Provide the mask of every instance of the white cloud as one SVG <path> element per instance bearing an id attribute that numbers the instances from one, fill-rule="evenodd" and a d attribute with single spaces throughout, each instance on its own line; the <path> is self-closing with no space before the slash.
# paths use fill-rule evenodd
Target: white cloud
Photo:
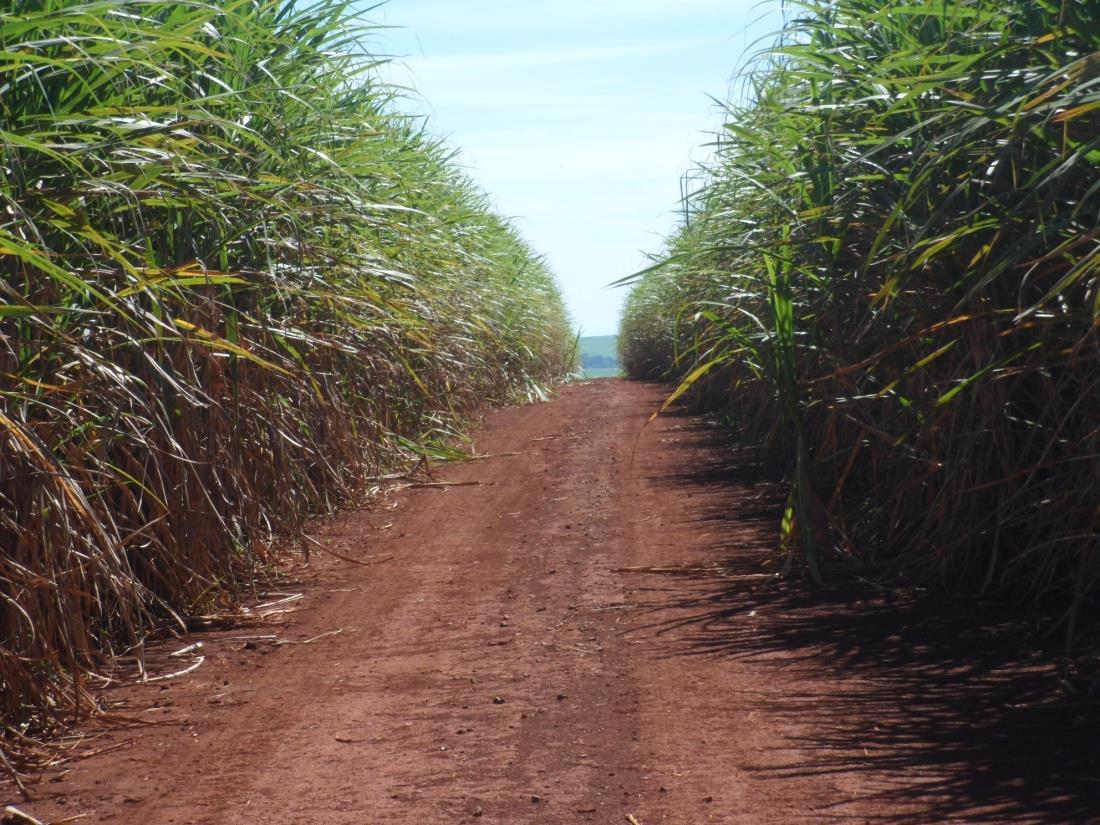
<path id="1" fill-rule="evenodd" d="M 731 2 L 727 0 L 557 0 L 553 3 L 537 3 L 500 0 L 476 0 L 460 3 L 449 0 L 422 0 L 412 3 L 401 0 L 392 0 L 366 15 L 368 19 L 385 23 L 400 24 L 409 17 L 408 6 L 415 6 L 418 17 L 431 19 L 434 26 L 451 29 L 498 27 L 513 30 L 523 26 L 528 29 L 583 26 L 587 24 L 597 24 L 679 19 L 691 20 L 713 15 L 732 22 L 731 30 L 736 30 L 739 21 L 743 26 L 778 2 Z"/>
<path id="2" fill-rule="evenodd" d="M 494 175 L 523 181 L 540 180 L 552 181 L 561 177 L 601 180 L 611 179 L 629 183 L 654 180 L 675 182 L 679 174 L 691 166 L 690 155 L 698 153 L 689 151 L 693 143 L 701 143 L 705 137 L 688 129 L 655 130 L 634 139 L 628 136 L 600 140 L 579 138 L 532 140 L 520 134 L 503 132 L 481 141 L 470 140 L 468 145 L 477 147 L 463 153 L 474 168 Z"/>
<path id="3" fill-rule="evenodd" d="M 404 108 L 429 114 L 428 128 L 462 150 L 460 159 L 504 214 L 514 216 L 521 231 L 547 257 L 559 277 L 574 318 L 592 334 L 612 333 L 623 290 L 604 290 L 605 285 L 647 265 L 643 250 L 659 251 L 662 237 L 675 223 L 681 175 L 707 154 L 708 129 L 720 123 L 707 94 L 722 96 L 744 48 L 778 26 L 777 14 L 762 24 L 750 25 L 776 3 L 749 0 L 558 0 L 551 4 L 497 0 L 393 0 L 367 15 L 372 20 L 411 27 L 381 33 L 391 54 L 405 55 L 383 70 L 383 78 L 421 91 Z"/>
<path id="4" fill-rule="evenodd" d="M 583 47 L 446 54 L 439 56 L 411 56 L 405 60 L 415 72 L 427 74 L 452 75 L 459 72 L 567 65 L 574 66 L 581 63 L 594 63 L 670 54 L 707 46 L 713 46 L 721 41 L 716 38 L 696 38 L 690 40 L 619 44 Z"/>

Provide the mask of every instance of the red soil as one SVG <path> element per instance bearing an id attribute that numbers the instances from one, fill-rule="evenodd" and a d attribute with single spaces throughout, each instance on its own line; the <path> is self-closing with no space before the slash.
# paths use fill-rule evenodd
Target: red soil
<path id="1" fill-rule="evenodd" d="M 849 588 L 813 589 L 763 580 L 774 557 L 777 511 L 773 493 L 749 458 L 717 444 L 717 431 L 682 413 L 642 426 L 661 398 L 661 389 L 614 380 L 568 386 L 553 403 L 493 411 L 475 435 L 477 451 L 494 457 L 437 469 L 441 481 L 481 483 L 405 490 L 364 511 L 345 514 L 313 532 L 318 541 L 341 555 L 384 562 L 361 568 L 315 552 L 312 578 L 276 624 L 200 634 L 171 646 L 204 640 L 206 662 L 187 676 L 107 692 L 119 708 L 156 724 L 99 731 L 85 748 L 101 752 L 34 786 L 35 801 L 15 804 L 47 822 L 87 813 L 86 822 L 242 824 L 247 823 L 641 823 L 1084 822 L 1097 813 L 1096 721 L 1056 700 L 1050 667 L 1012 656 L 1015 629 L 975 619 L 975 608 Z M 168 672 L 188 664 L 185 658 L 158 660 Z"/>

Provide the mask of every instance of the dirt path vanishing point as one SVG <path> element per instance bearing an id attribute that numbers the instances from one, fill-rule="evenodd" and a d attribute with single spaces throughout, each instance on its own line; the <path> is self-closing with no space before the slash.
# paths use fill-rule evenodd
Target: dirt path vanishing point
<path id="1" fill-rule="evenodd" d="M 188 675 L 110 692 L 120 711 L 156 723 L 97 732 L 84 746 L 95 754 L 36 785 L 36 800 L 16 804 L 46 822 L 86 814 L 79 822 L 370 825 L 374 823 L 745 823 L 1087 822 L 1100 815 L 1095 720 L 1057 700 L 1051 667 L 1011 656 L 1012 627 L 978 618 L 977 608 L 848 588 L 817 590 L 759 579 L 774 548 L 778 508 L 751 458 L 717 444 L 718 432 L 697 418 L 674 413 L 642 427 L 662 396 L 658 387 L 603 380 L 567 387 L 553 403 L 494 411 L 474 437 L 477 451 L 494 457 L 439 469 L 435 476 L 455 485 L 404 490 L 369 511 L 341 515 L 313 534 L 340 555 L 380 562 L 364 568 L 316 552 L 301 600 L 271 607 L 270 624 L 203 633 L 205 662 Z M 191 660 L 160 658 L 163 674 Z"/>

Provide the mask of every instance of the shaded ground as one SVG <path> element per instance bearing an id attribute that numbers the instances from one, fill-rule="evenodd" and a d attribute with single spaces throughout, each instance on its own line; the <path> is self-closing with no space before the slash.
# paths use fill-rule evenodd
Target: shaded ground
<path id="1" fill-rule="evenodd" d="M 85 748 L 101 752 L 36 786 L 37 800 L 19 806 L 47 821 L 85 813 L 89 822 L 180 823 L 625 823 L 791 823 L 1088 822 L 1100 815 L 1100 769 L 1091 753 L 1100 731 L 1092 708 L 1060 702 L 1050 666 L 1012 654 L 1016 630 L 973 607 L 843 588 L 819 591 L 763 581 L 773 547 L 777 514 L 774 497 L 749 457 L 717 446 L 716 432 L 697 419 L 675 414 L 641 427 L 661 397 L 659 388 L 607 380 L 567 387 L 553 403 L 493 412 L 475 437 L 478 451 L 495 457 L 437 470 L 437 478 L 463 486 L 407 489 L 368 512 L 346 514 L 313 535 L 339 554 L 378 563 L 368 567 L 317 560 L 302 599 L 267 607 L 265 624 L 204 634 L 206 661 L 189 675 L 109 692 L 119 707 L 156 724 L 91 733 Z M 160 658 L 163 673 L 188 663 Z"/>

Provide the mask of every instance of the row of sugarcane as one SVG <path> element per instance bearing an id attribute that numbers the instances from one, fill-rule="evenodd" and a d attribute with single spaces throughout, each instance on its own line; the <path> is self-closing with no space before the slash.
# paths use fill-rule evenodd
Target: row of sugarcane
<path id="1" fill-rule="evenodd" d="M 954 2 L 812 0 L 785 5 L 782 33 L 751 63 L 714 139 L 703 186 L 685 201 L 683 219 L 652 267 L 637 277 L 626 306 L 620 340 L 624 367 L 632 376 L 673 380 L 700 405 L 719 411 L 748 439 L 761 444 L 786 482 L 787 504 L 781 530 L 787 562 L 819 580 L 844 570 L 1000 599 L 1049 617 L 1047 632 L 1075 647 L 1096 648 L 1100 576 L 1100 4 L 1070 0 L 958 0 Z"/>
<path id="2" fill-rule="evenodd" d="M 484 403 L 538 396 L 572 367 L 572 338 L 558 287 L 549 270 L 460 170 L 450 151 L 402 113 L 396 93 L 380 81 L 372 29 L 339 0 L 22 0 L 0 9 L 0 709 L 0 752 L 18 753 L 40 731 L 88 705 L 88 678 L 114 656 L 137 655 L 156 628 L 227 607 L 270 567 L 272 540 L 347 500 L 365 480 L 400 460 L 410 444 L 445 444 Z"/>

